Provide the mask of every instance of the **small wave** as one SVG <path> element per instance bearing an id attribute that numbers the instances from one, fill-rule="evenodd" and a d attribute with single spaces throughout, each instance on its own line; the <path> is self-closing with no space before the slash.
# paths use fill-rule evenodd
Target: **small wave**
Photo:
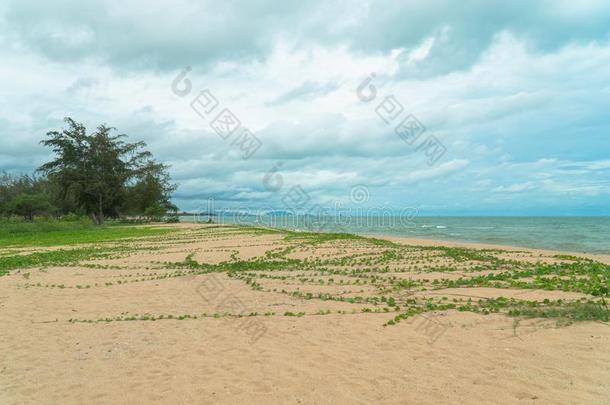
<path id="1" fill-rule="evenodd" d="M 439 229 L 446 229 L 447 227 L 448 226 L 437 225 L 436 228 Z"/>

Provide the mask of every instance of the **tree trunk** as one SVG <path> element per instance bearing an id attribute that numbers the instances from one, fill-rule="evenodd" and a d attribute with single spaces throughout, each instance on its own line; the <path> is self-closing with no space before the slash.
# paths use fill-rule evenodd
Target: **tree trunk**
<path id="1" fill-rule="evenodd" d="M 104 221 L 103 206 L 103 200 L 102 195 L 99 195 L 98 200 L 98 225 L 102 225 Z"/>

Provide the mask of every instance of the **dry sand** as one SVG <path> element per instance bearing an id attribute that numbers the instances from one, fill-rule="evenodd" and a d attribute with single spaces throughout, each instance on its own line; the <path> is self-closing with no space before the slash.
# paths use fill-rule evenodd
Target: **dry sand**
<path id="1" fill-rule="evenodd" d="M 189 253 L 200 263 L 217 263 L 235 257 L 249 259 L 291 245 L 279 235 L 243 233 L 218 227 L 207 230 L 191 225 L 181 225 L 183 233 L 167 238 L 152 238 L 139 244 L 157 248 L 118 258 L 87 262 L 114 267 L 102 268 L 79 266 L 28 269 L 28 280 L 19 269 L 0 279 L 0 404 L 77 404 L 142 403 L 197 404 L 219 403 L 372 404 L 471 403 L 610 404 L 610 327 L 604 323 L 584 322 L 558 328 L 554 321 L 524 320 L 516 328 L 512 318 L 496 314 L 485 316 L 468 312 L 442 311 L 417 316 L 390 327 L 382 326 L 393 314 L 360 312 L 365 305 L 334 301 L 304 300 L 278 290 L 327 291 L 334 294 L 369 295 L 371 286 L 298 284 L 298 277 L 284 280 L 260 277 L 261 291 L 223 273 L 149 279 L 174 272 L 159 263 L 182 261 Z M 349 243 L 297 248 L 292 254 L 309 258 L 348 255 L 355 252 L 377 255 L 376 248 Z M 74 323 L 69 319 L 92 320 L 122 316 L 201 314 L 197 319 Z M 579 294 L 553 291 L 509 290 L 513 294 L 530 294 L 527 299 L 556 298 L 577 299 Z M 266 313 L 305 312 L 306 316 L 211 317 L 212 312 L 237 312 Z M 553 259 L 554 253 L 520 248 L 504 255 L 518 255 L 520 259 Z M 494 296 L 493 289 L 460 289 L 459 294 Z M 113 280 L 126 280 L 125 284 L 104 284 Z M 320 311 L 331 310 L 330 315 L 314 315 Z M 66 288 L 43 287 L 64 284 Z M 507 289 L 496 294 L 507 296 Z"/>

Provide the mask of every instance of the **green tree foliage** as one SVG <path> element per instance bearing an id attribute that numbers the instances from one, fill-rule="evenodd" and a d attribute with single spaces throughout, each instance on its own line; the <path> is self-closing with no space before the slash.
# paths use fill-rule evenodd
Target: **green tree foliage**
<path id="1" fill-rule="evenodd" d="M 38 170 L 45 174 L 59 196 L 62 209 L 76 210 L 87 215 L 97 224 L 102 224 L 107 216 L 116 217 L 122 213 L 143 214 L 149 206 L 160 206 L 167 210 L 173 207 L 170 201 L 171 193 L 175 190 L 175 186 L 171 185 L 166 166 L 155 162 L 151 153 L 142 149 L 146 146 L 144 142 L 129 143 L 125 141 L 126 135 L 114 134 L 115 129 L 104 125 L 99 125 L 93 133 L 88 134 L 84 125 L 66 117 L 67 128 L 60 131 L 51 131 L 41 143 L 51 148 L 55 154 L 55 159 L 41 166 Z"/>
<path id="2" fill-rule="evenodd" d="M 40 167 L 38 172 L 45 175 L 12 175 L 0 172 L 0 216 L 20 216 L 30 221 L 34 216 L 47 216 L 64 217 L 68 214 L 75 216 L 87 215 L 97 224 L 103 224 L 105 217 L 116 217 L 125 215 L 138 216 L 144 215 L 150 219 L 159 219 L 170 213 L 174 213 L 178 210 L 171 202 L 171 194 L 177 187 L 171 183 L 167 166 L 155 161 L 151 153 L 145 150 L 143 142 L 131 143 L 125 142 L 125 135 L 115 135 L 112 128 L 100 124 L 92 134 L 87 134 L 85 127 L 70 118 L 66 118 L 67 128 L 60 131 L 50 131 L 42 142 L 46 146 L 51 147 L 55 155 L 54 159 Z"/>
<path id="3" fill-rule="evenodd" d="M 148 217 L 161 218 L 169 212 L 177 211 L 177 207 L 171 203 L 171 193 L 177 189 L 175 185 L 171 184 L 171 180 L 167 172 L 168 166 L 154 162 L 150 162 L 140 169 L 134 182 L 128 189 L 125 210 L 128 214 L 133 215 L 143 214 Z M 151 215 L 154 211 L 155 215 Z"/>
<path id="4" fill-rule="evenodd" d="M 51 215 L 57 213 L 61 204 L 56 188 L 45 178 L 26 175 L 17 176 L 6 173 L 0 174 L 0 215 L 4 216 L 17 215 L 28 218 L 24 211 L 28 205 L 31 205 L 33 215 Z M 39 202 L 42 198 L 47 202 L 43 206 Z"/>
<path id="5" fill-rule="evenodd" d="M 54 211 L 54 207 L 50 203 L 45 195 L 40 193 L 36 194 L 29 194 L 23 193 L 18 195 L 11 201 L 9 209 L 14 214 L 24 217 L 25 220 L 32 221 L 35 215 L 47 215 Z"/>

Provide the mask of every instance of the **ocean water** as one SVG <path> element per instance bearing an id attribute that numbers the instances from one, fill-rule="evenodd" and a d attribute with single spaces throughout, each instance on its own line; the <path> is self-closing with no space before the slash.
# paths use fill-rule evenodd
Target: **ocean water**
<path id="1" fill-rule="evenodd" d="M 405 218 L 401 217 L 367 217 L 345 216 L 321 217 L 314 218 L 305 216 L 279 215 L 267 215 L 223 214 L 213 218 L 213 222 L 224 223 L 258 225 L 306 231 L 346 232 L 360 234 L 373 234 L 399 236 L 447 241 L 487 243 L 578 252 L 610 254 L 610 217 L 420 217 Z M 194 221 L 192 217 L 182 217 L 186 221 Z"/>

